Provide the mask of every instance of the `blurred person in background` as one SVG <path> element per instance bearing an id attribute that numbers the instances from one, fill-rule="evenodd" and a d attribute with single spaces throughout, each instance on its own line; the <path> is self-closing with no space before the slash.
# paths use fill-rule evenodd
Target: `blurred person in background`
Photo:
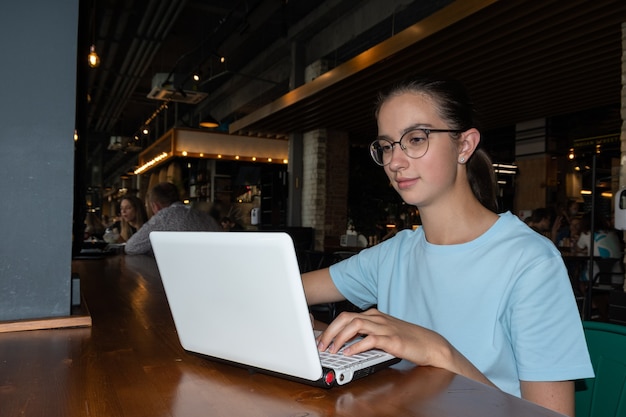
<path id="1" fill-rule="evenodd" d="M 212 216 L 205 212 L 191 208 L 183 203 L 180 198 L 180 193 L 176 185 L 166 182 L 158 184 L 151 189 L 148 195 L 147 201 L 154 215 L 126 242 L 125 251 L 129 255 L 151 253 L 152 249 L 149 237 L 151 231 L 223 231 L 222 227 Z"/>
<path id="2" fill-rule="evenodd" d="M 136 233 L 139 228 L 147 221 L 147 216 L 144 204 L 142 200 L 135 196 L 124 196 L 120 202 L 120 220 L 112 224 L 107 230 L 104 237 L 110 236 L 107 240 L 108 243 L 123 243 L 128 241 L 132 235 Z"/>

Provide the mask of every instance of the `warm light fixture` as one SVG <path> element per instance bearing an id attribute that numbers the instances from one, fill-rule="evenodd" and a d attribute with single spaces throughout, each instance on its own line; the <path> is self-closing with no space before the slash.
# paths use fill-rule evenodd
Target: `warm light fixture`
<path id="1" fill-rule="evenodd" d="M 492 163 L 493 167 L 496 174 L 512 175 L 516 175 L 517 173 L 517 169 L 518 169 L 517 165 L 512 164 Z"/>
<path id="2" fill-rule="evenodd" d="M 88 55 L 88 63 L 91 68 L 97 68 L 100 64 L 100 58 L 96 52 L 95 48 L 96 38 L 96 15 L 95 17 L 96 7 L 95 0 L 93 0 L 92 8 L 91 20 L 92 40 L 90 48 L 90 52 Z"/>
<path id="3" fill-rule="evenodd" d="M 199 124 L 200 127 L 209 128 L 215 128 L 219 126 L 219 124 L 211 115 L 207 115 Z"/>
<path id="4" fill-rule="evenodd" d="M 148 161 L 141 166 L 134 170 L 134 174 L 138 175 L 139 174 L 156 164 L 169 156 L 167 152 L 162 152 L 162 153 L 156 156 L 152 159 Z"/>
<path id="5" fill-rule="evenodd" d="M 88 61 L 89 65 L 91 68 L 95 68 L 99 66 L 100 64 L 100 59 L 98 55 L 95 50 L 95 46 L 93 43 L 90 48 L 90 52 L 88 56 Z"/>
<path id="6" fill-rule="evenodd" d="M 574 149 L 575 148 L 570 148 L 570 152 L 568 156 L 569 159 L 572 160 L 575 158 Z"/>

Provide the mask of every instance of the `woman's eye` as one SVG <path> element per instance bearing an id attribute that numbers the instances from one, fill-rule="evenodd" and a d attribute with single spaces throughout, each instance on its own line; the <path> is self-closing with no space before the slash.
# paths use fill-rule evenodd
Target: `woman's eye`
<path id="1" fill-rule="evenodd" d="M 388 143 L 384 143 L 386 144 L 379 144 L 379 146 L 382 152 L 387 153 L 392 151 L 392 145 Z"/>
<path id="2" fill-rule="evenodd" d="M 420 145 L 426 141 L 427 140 L 425 136 L 424 135 L 420 133 L 419 134 L 415 133 L 417 134 L 412 134 L 407 137 L 407 141 L 406 145 L 409 146 L 416 146 Z"/>

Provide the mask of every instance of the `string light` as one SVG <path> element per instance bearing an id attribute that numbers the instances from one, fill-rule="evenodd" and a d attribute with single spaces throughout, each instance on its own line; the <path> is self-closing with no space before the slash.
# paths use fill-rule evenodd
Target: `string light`
<path id="1" fill-rule="evenodd" d="M 141 166 L 137 168 L 133 173 L 137 175 L 146 170 L 160 161 L 168 157 L 168 153 L 164 152 L 163 152 Z"/>

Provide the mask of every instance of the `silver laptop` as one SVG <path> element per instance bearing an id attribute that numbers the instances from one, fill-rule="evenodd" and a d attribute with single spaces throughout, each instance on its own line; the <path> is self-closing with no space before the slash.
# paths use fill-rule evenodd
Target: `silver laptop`
<path id="1" fill-rule="evenodd" d="M 289 235 L 282 232 L 151 232 L 150 238 L 158 267 L 181 344 L 185 350 L 249 368 L 318 386 L 327 387 L 342 385 L 399 361 L 399 359 L 377 349 L 353 356 L 333 355 L 318 352 L 311 323 L 293 243 Z M 322 359 L 333 362 L 323 365 Z"/>

